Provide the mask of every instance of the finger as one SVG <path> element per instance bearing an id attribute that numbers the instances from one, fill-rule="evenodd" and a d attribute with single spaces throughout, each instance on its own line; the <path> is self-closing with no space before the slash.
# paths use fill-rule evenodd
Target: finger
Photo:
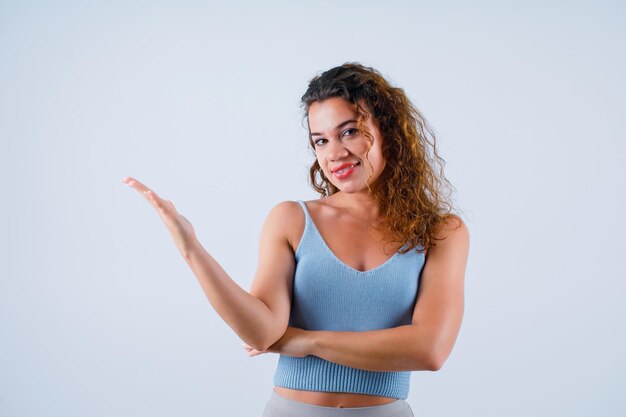
<path id="1" fill-rule="evenodd" d="M 122 181 L 123 182 L 137 191 L 143 193 L 150 190 L 150 188 L 136 179 L 128 176 L 123 178 Z"/>
<path id="2" fill-rule="evenodd" d="M 152 203 L 154 203 L 158 208 L 162 208 L 162 205 L 155 193 L 151 190 L 146 190 L 142 193 L 146 199 Z"/>
<path id="3" fill-rule="evenodd" d="M 256 356 L 260 354 L 265 353 L 265 351 L 260 351 L 249 346 L 249 345 L 245 343 L 241 346 L 246 350 L 246 354 L 251 357 L 254 356 Z"/>
<path id="4" fill-rule="evenodd" d="M 150 203 L 157 209 L 162 213 L 171 212 L 175 210 L 171 202 L 163 199 L 156 194 L 153 190 L 147 190 L 142 193 L 148 201 Z"/>
<path id="5" fill-rule="evenodd" d="M 163 200 L 152 190 L 139 181 L 132 177 L 125 177 L 121 180 L 129 186 L 133 188 L 141 194 L 150 202 L 157 206 L 159 208 L 163 209 Z"/>
<path id="6" fill-rule="evenodd" d="M 259 351 L 255 349 L 248 345 L 244 345 L 243 348 L 248 352 L 259 352 Z"/>
<path id="7" fill-rule="evenodd" d="M 138 184 L 143 185 L 142 183 L 135 178 L 130 176 L 126 176 L 120 181 L 131 187 L 135 188 Z"/>

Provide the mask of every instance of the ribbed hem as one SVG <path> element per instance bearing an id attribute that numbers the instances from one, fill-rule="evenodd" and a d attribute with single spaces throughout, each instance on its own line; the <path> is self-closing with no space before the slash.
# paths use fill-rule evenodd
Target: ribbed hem
<path id="1" fill-rule="evenodd" d="M 410 386 L 410 371 L 394 372 L 379 372 L 362 370 L 337 364 L 312 355 L 303 358 L 280 355 L 278 365 L 273 380 L 274 385 L 292 389 L 328 392 L 340 392 L 357 393 L 403 399 L 407 399 Z"/>

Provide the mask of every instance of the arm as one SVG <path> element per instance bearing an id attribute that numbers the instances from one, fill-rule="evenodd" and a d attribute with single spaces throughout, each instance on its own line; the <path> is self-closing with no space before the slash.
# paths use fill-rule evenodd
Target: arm
<path id="1" fill-rule="evenodd" d="M 465 224 L 456 216 L 457 221 L 448 222 L 443 229 L 446 238 L 428 251 L 426 263 L 422 272 L 421 281 L 413 316 L 412 324 L 389 329 L 361 332 L 344 332 L 318 331 L 310 333 L 310 354 L 347 366 L 374 371 L 439 370 L 451 352 L 460 329 L 464 307 L 464 277 L 469 248 L 469 234 Z"/>
<path id="2" fill-rule="evenodd" d="M 315 331 L 310 335 L 311 341 L 310 354 L 338 364 L 371 371 L 435 370 L 428 348 L 428 341 L 415 325 L 405 325 L 400 327 L 370 331 L 356 332 Z"/>
<path id="3" fill-rule="evenodd" d="M 291 202 L 283 202 L 274 207 L 268 215 L 262 230 L 259 245 L 259 264 L 250 294 L 233 281 L 213 257 L 207 252 L 196 239 L 189 250 L 183 257 L 197 278 L 210 303 L 223 320 L 230 326 L 241 339 L 253 347 L 264 348 L 270 345 L 280 338 L 287 326 L 291 301 L 291 288 L 289 283 L 292 281 L 295 265 L 292 251 L 287 239 L 287 234 L 293 218 L 293 207 Z"/>
<path id="4" fill-rule="evenodd" d="M 123 177 L 122 182 L 133 188 L 147 199 L 156 210 L 170 232 L 179 251 L 196 276 L 209 301 L 216 311 L 237 334 L 240 338 L 253 346 L 260 348 L 270 345 L 284 333 L 287 326 L 291 301 L 291 288 L 295 266 L 295 262 L 289 239 L 292 222 L 301 212 L 296 202 L 283 202 L 274 207 L 269 213 L 262 229 L 259 247 L 259 264 L 251 293 L 246 292 L 234 282 L 217 262 L 202 246 L 197 239 L 192 225 L 183 215 L 179 213 L 171 201 L 163 199 L 141 182 L 132 177 Z"/>
<path id="5" fill-rule="evenodd" d="M 469 248 L 469 234 L 463 222 L 457 216 L 442 228 L 446 239 L 437 242 L 437 246 L 429 249 L 425 265 L 421 276 L 421 282 L 411 324 L 388 329 L 360 332 L 310 331 L 289 326 L 282 337 L 276 343 L 265 350 L 258 350 L 246 344 L 242 345 L 250 357 L 264 353 L 271 352 L 298 357 L 314 355 L 335 363 L 366 370 L 377 371 L 440 370 L 450 353 L 456 340 L 462 320 L 464 305 L 464 277 Z"/>

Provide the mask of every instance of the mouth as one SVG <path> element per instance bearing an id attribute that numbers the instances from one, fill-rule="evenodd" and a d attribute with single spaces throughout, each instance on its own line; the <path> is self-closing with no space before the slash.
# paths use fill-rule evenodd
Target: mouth
<path id="1" fill-rule="evenodd" d="M 346 163 L 330 171 L 333 173 L 336 174 L 341 174 L 348 170 L 357 166 L 360 165 L 360 162 L 355 162 L 357 163 Z"/>

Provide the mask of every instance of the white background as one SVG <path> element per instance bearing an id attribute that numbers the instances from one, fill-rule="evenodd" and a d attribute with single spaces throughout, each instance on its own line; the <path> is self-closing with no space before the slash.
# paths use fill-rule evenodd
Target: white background
<path id="1" fill-rule="evenodd" d="M 312 76 L 344 62 L 357 61 L 380 70 L 393 84 L 401 86 L 435 129 L 447 176 L 457 190 L 454 197 L 471 232 L 464 323 L 452 355 L 439 372 L 413 372 L 409 403 L 417 416 L 616 416 L 624 413 L 626 376 L 624 237 L 625 225 L 626 5 L 616 1 L 510 3 L 370 2 L 208 2 L 57 2 L 0 1 L 0 236 L 0 416 L 260 416 L 271 391 L 276 354 L 247 357 L 237 336 L 213 310 L 154 209 L 119 179 L 133 175 L 174 203 L 194 225 L 202 243 L 242 287 L 249 289 L 256 268 L 259 231 L 268 212 L 279 201 L 316 198 L 306 179 L 312 156 L 308 149 L 299 100 Z"/>

